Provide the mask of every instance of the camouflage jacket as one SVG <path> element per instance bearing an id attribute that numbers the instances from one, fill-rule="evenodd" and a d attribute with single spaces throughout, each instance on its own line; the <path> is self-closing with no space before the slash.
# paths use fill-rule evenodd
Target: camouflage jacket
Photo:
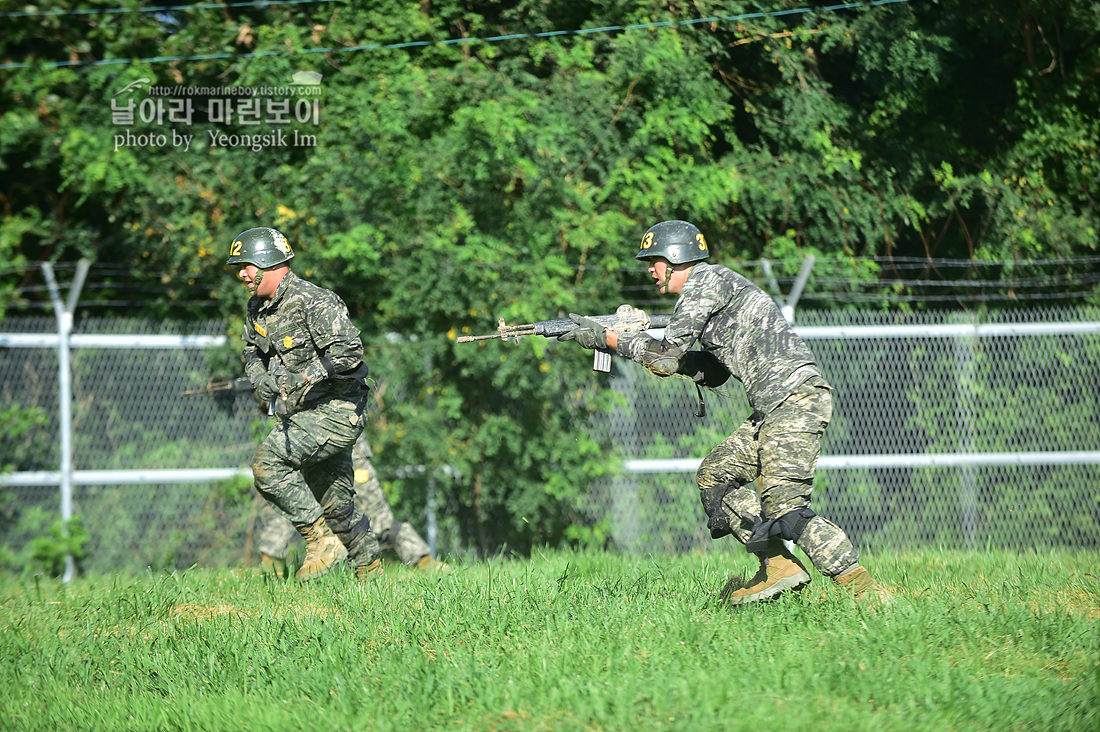
<path id="1" fill-rule="evenodd" d="M 345 303 L 335 293 L 300 278 L 291 271 L 286 274 L 270 300 L 254 297 L 248 301 L 243 353 L 246 373 L 250 378 L 266 370 L 275 376 L 281 390 L 287 414 L 292 414 L 319 402 L 335 398 L 358 402 L 365 390 L 359 381 L 339 377 L 352 372 L 362 364 L 363 346 L 358 329 L 352 324 Z M 287 376 L 301 373 L 309 382 L 297 386 L 292 379 L 288 385 Z"/>
<path id="2" fill-rule="evenodd" d="M 743 384 L 751 407 L 755 415 L 765 415 L 786 398 L 799 385 L 820 374 L 813 355 L 802 339 L 796 335 L 771 297 L 739 274 L 726 267 L 701 262 L 696 264 L 685 282 L 673 314 L 665 330 L 661 350 L 684 353 L 697 341 L 724 364 L 732 376 Z M 652 337 L 643 332 L 620 334 L 617 352 L 623 356 L 642 363 L 647 350 L 652 351 Z"/>

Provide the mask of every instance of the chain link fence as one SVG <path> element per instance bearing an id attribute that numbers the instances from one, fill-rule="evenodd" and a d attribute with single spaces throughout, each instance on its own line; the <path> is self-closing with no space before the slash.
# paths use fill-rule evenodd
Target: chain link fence
<path id="1" fill-rule="evenodd" d="M 1055 546 L 1096 548 L 1100 543 L 1100 310 L 1095 308 L 1027 310 L 983 318 L 968 313 L 892 314 L 839 312 L 799 312 L 796 329 L 808 341 L 834 391 L 834 418 L 825 435 L 814 491 L 814 510 L 838 522 L 860 548 L 880 549 L 925 546 L 1028 548 Z M 612 385 L 623 396 L 623 406 L 605 425 L 626 459 L 623 474 L 594 493 L 592 513 L 604 517 L 617 544 L 634 553 L 741 549 L 733 540 L 712 541 L 703 521 L 693 477 L 701 457 L 738 427 L 751 411 L 739 386 L 709 395 L 706 418 L 695 418 L 696 392 L 690 381 L 655 378 L 643 370 L 617 360 Z"/>
<path id="2" fill-rule="evenodd" d="M 814 494 L 814 509 L 838 522 L 861 548 L 879 549 L 929 545 L 1019 548 L 1056 546 L 1096 548 L 1100 539 L 1100 308 L 1027 310 L 980 319 L 971 314 L 798 313 L 797 329 L 807 339 L 835 391 L 834 418 L 826 434 Z M 89 533 L 85 570 L 235 565 L 247 558 L 254 507 L 247 467 L 266 422 L 247 393 L 222 392 L 187 398 L 181 392 L 205 385 L 207 353 L 188 337 L 224 338 L 220 321 L 170 325 L 149 321 L 85 319 L 72 335 L 74 480 L 72 506 Z M 610 383 L 623 405 L 601 424 L 624 462 L 617 479 L 592 487 L 585 509 L 591 520 L 603 524 L 616 548 L 636 553 L 740 550 L 732 541 L 710 541 L 692 477 L 700 459 L 749 415 L 740 387 L 729 385 L 707 396 L 707 417 L 695 418 L 696 392 L 690 381 L 654 378 L 638 366 L 616 358 Z M 0 411 L 33 427 L 19 436 L 5 436 L 0 464 L 17 468 L 0 479 L 0 560 L 16 565 L 32 537 L 46 535 L 59 516 L 58 365 L 56 346 L 38 337 L 55 332 L 55 320 L 43 317 L 0 320 Z M 402 467 L 378 465 L 383 475 Z"/>
<path id="3" fill-rule="evenodd" d="M 209 369 L 203 344 L 225 337 L 223 322 L 169 323 L 151 321 L 89 318 L 81 321 L 71 337 L 72 398 L 73 510 L 88 531 L 87 560 L 82 568 L 100 571 L 238 564 L 247 545 L 252 508 L 250 479 L 238 476 L 249 463 L 265 421 L 249 394 L 223 392 L 186 398 L 181 392 L 206 385 Z M 6 441 L 0 452 L 0 466 L 17 465 L 17 471 L 0 477 L 0 548 L 9 564 L 25 565 L 31 538 L 46 535 L 59 517 L 58 358 L 54 318 L 10 318 L 0 322 L 0 411 L 18 406 L 32 429 Z"/>

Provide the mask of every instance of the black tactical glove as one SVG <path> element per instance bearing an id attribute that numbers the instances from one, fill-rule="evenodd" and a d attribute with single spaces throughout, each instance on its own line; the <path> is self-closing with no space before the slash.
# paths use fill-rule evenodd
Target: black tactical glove
<path id="1" fill-rule="evenodd" d="M 708 520 L 707 526 L 711 533 L 712 539 L 718 539 L 733 533 L 730 524 L 730 513 L 723 503 L 724 497 L 729 493 L 740 488 L 740 484 L 735 481 L 731 481 L 719 485 L 700 489 L 700 499 Z"/>
<path id="2" fill-rule="evenodd" d="M 270 374 L 266 372 L 261 372 L 249 377 L 255 391 L 256 398 L 260 401 L 269 402 L 280 394 L 279 389 L 274 377 Z"/>
<path id="3" fill-rule="evenodd" d="M 569 317 L 572 322 L 580 326 L 560 336 L 556 340 L 563 341 L 573 340 L 586 349 L 607 348 L 606 327 L 594 320 L 572 312 Z"/>

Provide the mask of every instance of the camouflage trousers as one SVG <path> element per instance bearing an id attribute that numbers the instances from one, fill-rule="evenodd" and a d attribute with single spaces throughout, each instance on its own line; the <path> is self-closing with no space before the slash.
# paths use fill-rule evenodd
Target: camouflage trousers
<path id="1" fill-rule="evenodd" d="M 369 518 L 355 505 L 353 482 L 352 447 L 363 428 L 363 417 L 357 413 L 355 403 L 334 399 L 280 419 L 259 447 L 252 463 L 255 487 L 260 495 L 296 527 L 311 525 L 323 515 L 332 530 L 346 546 L 352 563 L 358 566 L 367 564 L 380 555 L 377 542 L 370 530 Z"/>
<path id="2" fill-rule="evenodd" d="M 705 457 L 696 473 L 696 482 L 701 490 L 735 481 L 740 487 L 726 494 L 722 502 L 734 535 L 742 544 L 746 544 L 759 520 L 770 521 L 796 510 L 810 507 L 813 482 L 822 436 L 832 417 L 832 395 L 816 377 L 803 384 L 778 406 L 762 418 L 754 415 Z M 823 575 L 834 576 L 857 564 L 858 554 L 841 528 L 823 517 L 815 516 L 809 520 L 795 542 Z"/>
<path id="3" fill-rule="evenodd" d="M 372 532 L 379 543 L 381 550 L 393 550 L 401 561 L 411 567 L 430 553 L 430 548 L 412 526 L 407 523 L 396 521 L 371 461 L 360 452 L 358 443 L 353 454 L 355 501 L 357 506 L 369 519 Z M 260 552 L 279 559 L 285 559 L 291 543 L 298 536 L 291 523 L 273 506 L 265 501 L 260 507 L 261 531 L 256 545 Z"/>

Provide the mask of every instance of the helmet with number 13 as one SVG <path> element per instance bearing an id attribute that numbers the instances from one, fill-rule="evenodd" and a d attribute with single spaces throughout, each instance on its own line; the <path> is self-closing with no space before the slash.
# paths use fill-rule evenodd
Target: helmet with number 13
<path id="1" fill-rule="evenodd" d="M 662 221 L 648 229 L 642 238 L 636 259 L 647 260 L 657 257 L 663 258 L 675 265 L 705 260 L 709 257 L 709 250 L 703 234 L 696 226 L 685 221 L 678 220 Z"/>

